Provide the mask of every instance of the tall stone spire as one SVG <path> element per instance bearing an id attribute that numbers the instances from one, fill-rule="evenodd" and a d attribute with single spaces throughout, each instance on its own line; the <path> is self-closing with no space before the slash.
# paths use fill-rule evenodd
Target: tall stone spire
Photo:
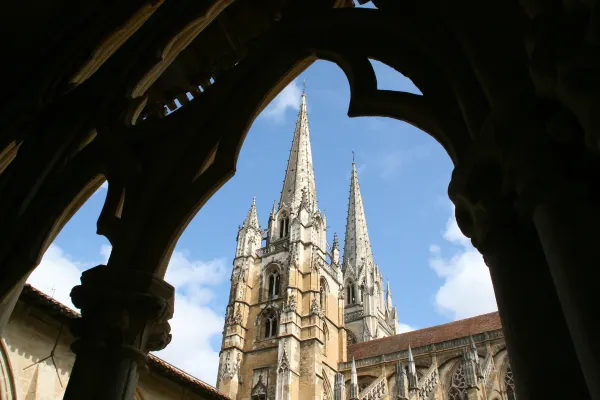
<path id="1" fill-rule="evenodd" d="M 358 180 L 358 175 L 355 163 L 353 159 L 352 165 L 352 169 L 349 200 L 345 238 L 343 266 L 345 271 L 351 265 L 358 271 L 361 267 L 363 263 L 372 264 L 373 260 L 371 247 L 363 204 L 362 197 Z"/>
<path id="2" fill-rule="evenodd" d="M 244 228 L 255 228 L 256 230 L 260 230 L 256 207 L 256 197 L 254 197 L 253 200 L 251 207 L 244 222 L 242 226 Z"/>
<path id="3" fill-rule="evenodd" d="M 316 200 L 316 190 L 309 130 L 306 100 L 306 94 L 302 93 L 301 104 L 295 129 L 282 191 L 280 200 L 279 207 L 288 206 L 291 212 L 295 213 L 300 205 L 302 198 L 303 191 L 305 191 L 306 200 L 311 211 L 315 211 L 317 207 Z"/>

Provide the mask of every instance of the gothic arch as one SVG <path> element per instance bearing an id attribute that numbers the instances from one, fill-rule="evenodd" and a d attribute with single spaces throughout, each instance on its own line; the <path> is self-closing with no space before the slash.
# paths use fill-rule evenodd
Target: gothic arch
<path id="1" fill-rule="evenodd" d="M 9 354 L 5 344 L 4 339 L 0 339 L 0 400 L 17 400 L 16 385 Z"/>
<path id="2" fill-rule="evenodd" d="M 347 278 L 344 286 L 346 303 L 347 305 L 351 305 L 355 304 L 358 300 L 356 289 L 355 281 L 351 278 Z"/>
<path id="3" fill-rule="evenodd" d="M 353 332 L 348 329 L 346 329 L 347 341 L 347 346 L 352 345 L 358 343 L 357 339 Z"/>
<path id="4" fill-rule="evenodd" d="M 515 383 L 510 361 L 509 362 L 508 358 L 502 368 L 501 380 L 501 384 L 502 392 L 504 393 L 507 400 L 516 400 L 516 396 Z"/>
<path id="5" fill-rule="evenodd" d="M 357 383 L 358 381 L 358 388 L 359 393 L 361 392 L 378 378 L 376 376 L 368 375 L 361 375 L 363 376 L 358 376 Z"/>
<path id="6" fill-rule="evenodd" d="M 448 400 L 468 400 L 467 395 L 468 385 L 466 377 L 466 372 L 464 368 L 464 364 L 460 358 L 455 364 L 452 371 L 449 375 L 449 380 L 446 392 Z"/>
<path id="7" fill-rule="evenodd" d="M 280 309 L 273 305 L 268 305 L 258 314 L 256 318 L 257 334 L 256 338 L 259 340 L 269 339 L 277 336 L 279 327 L 280 315 Z"/>
<path id="8" fill-rule="evenodd" d="M 262 287 L 260 292 L 261 296 L 261 300 L 282 298 L 284 287 L 284 270 L 279 262 L 271 262 L 264 267 L 261 277 L 261 283 Z"/>

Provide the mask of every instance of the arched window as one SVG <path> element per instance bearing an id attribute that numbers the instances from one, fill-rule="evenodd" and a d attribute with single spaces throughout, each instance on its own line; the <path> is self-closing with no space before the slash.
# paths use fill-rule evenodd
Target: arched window
<path id="1" fill-rule="evenodd" d="M 504 379 L 504 381 L 506 389 L 507 399 L 510 400 L 516 400 L 515 387 L 514 379 L 512 371 L 510 364 L 508 364 Z"/>
<path id="2" fill-rule="evenodd" d="M 280 292 L 280 275 L 278 271 L 277 270 L 273 270 L 269 273 L 268 284 L 268 297 L 270 298 L 274 298 L 279 296 Z"/>
<path id="3" fill-rule="evenodd" d="M 264 338 L 269 338 L 277 336 L 278 322 L 277 315 L 271 310 L 266 313 L 263 317 L 264 331 Z"/>
<path id="4" fill-rule="evenodd" d="M 358 377 L 358 385 L 359 393 L 363 391 L 365 389 L 370 385 L 371 385 L 376 378 L 375 378 L 371 376 L 361 376 L 363 377 Z"/>
<path id="5" fill-rule="evenodd" d="M 347 346 L 357 343 L 356 337 L 355 336 L 351 331 L 347 330 L 346 329 L 347 335 Z"/>
<path id="6" fill-rule="evenodd" d="M 346 300 L 348 305 L 351 305 L 356 303 L 355 289 L 354 284 L 351 280 L 347 282 L 346 293 Z"/>
<path id="7" fill-rule="evenodd" d="M 289 217 L 284 213 L 281 214 L 279 221 L 279 239 L 289 236 Z"/>
<path id="8" fill-rule="evenodd" d="M 448 391 L 448 400 L 468 400 L 467 393 L 468 386 L 465 373 L 463 366 L 463 362 L 459 361 L 458 366 L 453 373 L 450 387 Z"/>

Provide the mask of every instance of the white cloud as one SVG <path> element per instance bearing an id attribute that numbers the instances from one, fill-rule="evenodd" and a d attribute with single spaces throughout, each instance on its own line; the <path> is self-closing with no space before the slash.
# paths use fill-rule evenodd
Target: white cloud
<path id="1" fill-rule="evenodd" d="M 109 244 L 105 244 L 101 246 L 100 253 L 102 257 L 102 263 L 106 265 L 108 262 L 112 249 L 111 245 Z"/>
<path id="2" fill-rule="evenodd" d="M 170 261 L 165 280 L 176 287 L 175 309 L 174 316 L 170 321 L 173 339 L 167 348 L 155 354 L 159 357 L 192 375 L 212 385 L 216 383 L 219 358 L 217 349 L 212 348 L 210 341 L 215 335 L 221 335 L 225 319 L 211 307 L 215 295 L 214 286 L 220 283 L 226 278 L 227 272 L 224 259 L 217 259 L 206 262 L 190 259 L 187 252 L 175 251 Z M 69 307 L 74 308 L 69 296 L 72 288 L 80 283 L 79 279 L 82 271 L 88 268 L 90 263 L 76 262 L 58 246 L 53 244 L 45 254 L 38 268 L 33 272 L 28 281 L 31 285 L 48 294 Z M 103 245 L 100 250 L 102 262 L 106 263 L 110 255 L 111 245 Z"/>
<path id="3" fill-rule="evenodd" d="M 398 329 L 398 334 L 404 333 L 416 330 L 417 328 L 411 326 L 407 324 L 401 323 L 399 323 L 398 325 L 399 331 Z"/>
<path id="4" fill-rule="evenodd" d="M 294 80 L 282 91 L 278 95 L 264 110 L 261 115 L 271 119 L 277 122 L 283 122 L 287 109 L 298 110 L 301 100 L 301 89 L 296 80 Z"/>
<path id="5" fill-rule="evenodd" d="M 39 265 L 29 277 L 27 282 L 39 290 L 53 297 L 58 301 L 71 308 L 75 309 L 71 301 L 70 296 L 71 289 L 75 286 L 80 284 L 80 279 L 81 273 L 85 268 L 84 264 L 73 260 L 71 256 L 65 253 L 59 246 L 52 244 L 45 253 Z"/>
<path id="6" fill-rule="evenodd" d="M 458 249 L 451 257 L 445 257 L 442 253 L 441 247 L 436 244 L 430 245 L 430 266 L 444 282 L 436 293 L 434 300 L 436 306 L 441 313 L 456 320 L 470 317 L 497 310 L 497 306 L 488 267 L 486 266 L 480 253 L 471 245 L 470 240 L 463 235 L 458 226 L 453 212 L 448 221 L 443 236 L 445 240 Z"/>

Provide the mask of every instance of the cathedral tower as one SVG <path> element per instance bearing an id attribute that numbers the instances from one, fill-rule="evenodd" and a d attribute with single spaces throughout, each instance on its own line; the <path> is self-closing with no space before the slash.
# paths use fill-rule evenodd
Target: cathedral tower
<path id="1" fill-rule="evenodd" d="M 329 253 L 326 238 L 326 218 L 318 209 L 309 130 L 306 97 L 303 93 L 279 204 L 274 204 L 266 231 L 259 227 L 255 201 L 239 231 L 231 281 L 231 291 L 223 335 L 217 389 L 233 399 L 285 399 L 308 398 L 333 398 L 338 362 L 346 360 L 346 332 L 344 328 L 343 274 L 339 266 L 339 249 L 336 239 Z M 262 239 L 267 244 L 260 248 Z M 329 264 L 327 256 L 334 260 Z"/>
<path id="2" fill-rule="evenodd" d="M 398 321 L 396 309 L 393 305 L 389 284 L 384 292 L 383 278 L 378 267 L 374 262 L 359 183 L 355 162 L 353 160 L 352 166 L 346 230 L 345 237 L 343 263 L 342 267 L 344 276 L 345 298 L 345 326 L 348 331 L 348 343 L 355 343 L 397 334 L 398 330 Z"/>

